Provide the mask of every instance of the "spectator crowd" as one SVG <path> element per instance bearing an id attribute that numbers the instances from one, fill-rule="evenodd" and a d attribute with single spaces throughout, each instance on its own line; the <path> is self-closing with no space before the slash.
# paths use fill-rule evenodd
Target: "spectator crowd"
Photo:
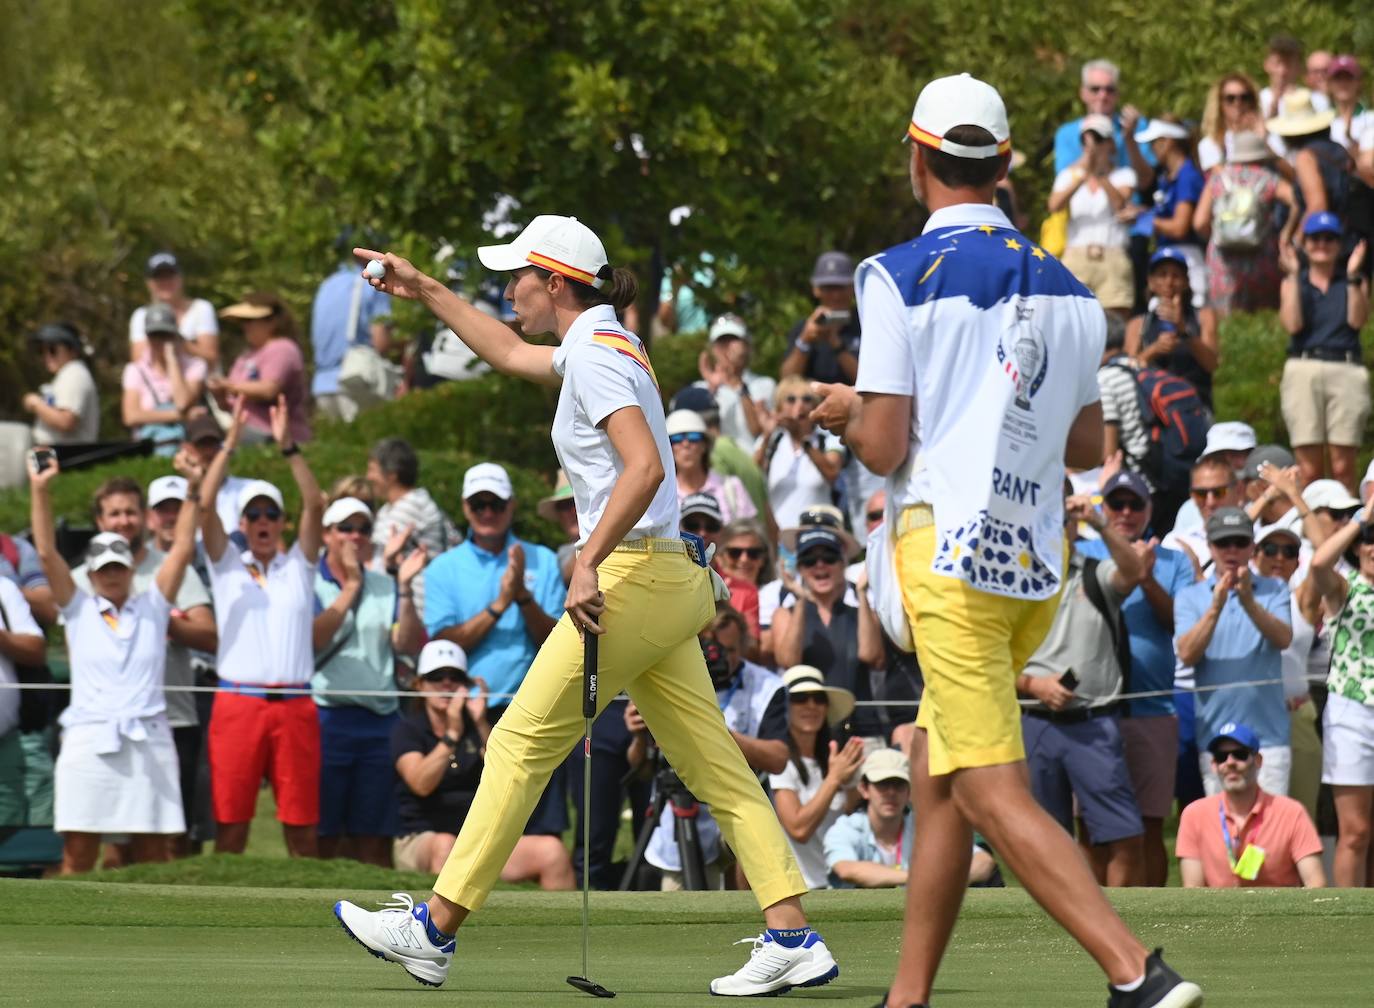
<path id="1" fill-rule="evenodd" d="M 1199 121 L 1124 104 L 1118 68 L 1102 59 L 1081 67 L 1082 114 L 1053 135 L 1054 177 L 1039 242 L 1095 294 L 1109 320 L 1098 380 L 1107 437 L 1100 467 L 1070 474 L 1062 489 L 1071 560 L 1053 624 L 1015 682 L 1034 796 L 1071 833 L 1106 885 L 1166 885 L 1174 858 L 1183 886 L 1368 884 L 1374 875 L 1374 651 L 1374 472 L 1357 469 L 1371 400 L 1359 335 L 1368 318 L 1374 207 L 1374 122 L 1358 61 L 1277 36 L 1263 55 L 1264 86 L 1245 72 L 1225 73 L 1208 90 Z M 322 491 L 306 458 L 314 413 L 342 421 L 407 391 L 483 373 L 451 331 L 427 334 L 395 364 L 388 298 L 365 283 L 341 241 L 339 266 L 319 285 L 310 313 L 311 374 L 291 309 L 273 292 L 255 292 L 220 310 L 187 294 L 177 256 L 158 251 L 145 264 L 149 303 L 130 317 L 119 413 L 132 438 L 167 461 L 168 472 L 146 487 L 121 476 L 105 480 L 90 502 L 96 533 L 77 558 L 60 552 L 49 488 L 99 442 L 99 394 L 79 331 L 59 321 L 32 336 L 52 380 L 22 399 L 33 426 L 11 455 L 33 446 L 29 535 L 0 536 L 0 684 L 39 680 L 49 628 L 64 626 L 72 687 L 56 719 L 40 693 L 0 688 L 0 827 L 51 823 L 63 839 L 62 873 L 181 856 L 212 840 L 217 852 L 243 852 L 266 782 L 290 853 L 432 872 L 441 869 L 482 774 L 486 740 L 561 613 L 579 526 L 566 478 L 538 502 L 518 498 L 498 446 L 464 474 L 460 500 L 441 500 L 426 490 L 415 445 L 387 437 L 356 460 L 356 475 Z M 918 661 L 874 595 L 889 519 L 882 482 L 812 419 L 816 382 L 853 384 L 863 344 L 850 255 L 831 248 L 805 277 L 815 308 L 791 327 L 777 375 L 754 372 L 754 333 L 719 289 L 709 260 L 671 271 L 648 329 L 660 340 L 703 333 L 698 382 L 664 393 L 683 530 L 704 538 L 730 594 L 700 636 L 724 719 L 751 767 L 763 778 L 810 887 L 902 886 L 919 820 L 903 750 L 923 689 Z M 710 813 L 670 774 L 632 701 L 617 697 L 595 723 L 592 794 L 582 795 L 581 746 L 553 777 L 501 877 L 564 890 L 588 873 L 593 885 L 747 886 Z M 1277 396 L 1288 444 L 1259 444 L 1252 427 L 1216 410 L 1221 318 L 1272 309 L 1290 338 Z M 238 468 L 237 447 L 275 444 L 303 502 L 290 543 L 282 489 Z M 976 836 L 968 885 L 1002 885 L 996 852 Z M 537 512 L 563 532 L 556 549 L 516 536 L 518 519 Z M 613 860 L 626 805 L 641 841 L 629 865 Z M 590 815 L 590 850 L 562 839 L 579 815 Z M 509 322 L 509 307 L 485 285 L 473 302 Z M 223 356 L 220 321 L 239 329 L 243 351 Z M 998 193 L 1011 222 L 1019 219 L 1012 175 Z"/>

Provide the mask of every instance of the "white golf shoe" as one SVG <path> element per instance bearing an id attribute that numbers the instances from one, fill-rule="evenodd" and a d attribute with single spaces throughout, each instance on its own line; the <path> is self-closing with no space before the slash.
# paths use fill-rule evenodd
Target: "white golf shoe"
<path id="1" fill-rule="evenodd" d="M 403 966 L 412 977 L 423 984 L 439 987 L 446 978 L 455 949 L 455 941 L 450 940 L 442 947 L 435 946 L 428 935 L 425 923 L 414 915 L 414 902 L 407 893 L 394 893 L 392 902 L 377 911 L 367 911 L 348 901 L 338 901 L 333 911 L 346 932 L 374 956 Z"/>
<path id="2" fill-rule="evenodd" d="M 766 932 L 754 938 L 747 938 L 735 944 L 753 943 L 749 961 L 733 974 L 713 980 L 710 985 L 710 994 L 726 996 L 772 996 L 785 993 L 795 987 L 812 987 L 825 985 L 839 976 L 839 968 L 820 935 L 811 930 L 801 945 L 794 948 L 783 947 Z"/>

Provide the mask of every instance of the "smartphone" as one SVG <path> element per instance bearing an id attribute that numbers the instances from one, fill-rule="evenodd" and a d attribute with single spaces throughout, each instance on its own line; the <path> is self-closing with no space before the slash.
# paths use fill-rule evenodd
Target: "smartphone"
<path id="1" fill-rule="evenodd" d="M 851 312 L 848 310 L 829 310 L 822 312 L 820 318 L 820 324 L 828 326 L 835 326 L 839 327 L 848 324 L 851 318 Z"/>
<path id="2" fill-rule="evenodd" d="M 1060 684 L 1071 692 L 1075 691 L 1080 682 L 1071 668 L 1064 673 L 1059 680 Z"/>
<path id="3" fill-rule="evenodd" d="M 48 448 L 37 448 L 30 451 L 28 458 L 29 465 L 33 473 L 38 474 L 55 465 L 56 459 L 55 452 Z"/>

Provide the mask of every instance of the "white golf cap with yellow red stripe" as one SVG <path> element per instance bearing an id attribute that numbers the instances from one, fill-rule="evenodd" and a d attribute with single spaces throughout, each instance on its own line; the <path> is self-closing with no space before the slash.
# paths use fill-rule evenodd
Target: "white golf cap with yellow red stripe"
<path id="1" fill-rule="evenodd" d="M 1010 133 L 1005 106 L 999 92 L 989 84 L 964 73 L 931 81 L 922 90 L 915 105 L 906 139 L 960 158 L 983 159 L 1008 154 L 1011 149 Z M 959 126 L 975 126 L 987 130 L 996 143 L 982 146 L 969 146 L 946 139 L 948 132 Z"/>
<path id="2" fill-rule="evenodd" d="M 509 272 L 532 266 L 560 274 L 569 279 L 600 289 L 611 272 L 602 242 L 593 231 L 575 218 L 556 215 L 541 215 L 534 218 L 514 240 L 507 244 L 478 247 L 478 256 L 481 263 L 493 272 Z"/>

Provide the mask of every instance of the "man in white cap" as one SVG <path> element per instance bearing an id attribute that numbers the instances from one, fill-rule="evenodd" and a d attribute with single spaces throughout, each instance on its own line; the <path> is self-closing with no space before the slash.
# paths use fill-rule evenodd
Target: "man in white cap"
<path id="1" fill-rule="evenodd" d="M 1238 421 L 1223 421 L 1215 423 L 1208 429 L 1207 438 L 1199 459 L 1220 459 L 1239 477 L 1245 466 L 1250 454 L 1257 446 L 1257 439 L 1253 428 L 1248 424 Z M 1173 528 L 1182 532 L 1196 532 L 1200 535 L 1205 518 L 1199 510 L 1199 502 L 1190 494 L 1189 499 L 1182 504 L 1173 521 Z"/>
<path id="2" fill-rule="evenodd" d="M 854 311 L 854 264 L 852 258 L 842 251 L 832 250 L 821 254 L 815 262 L 810 280 L 812 293 L 817 305 L 808 317 L 796 323 L 786 336 L 791 346 L 779 370 L 782 376 L 797 374 L 819 381 L 852 384 L 857 372 L 859 346 L 861 339 L 860 322 Z"/>
<path id="3" fill-rule="evenodd" d="M 316 856 L 320 792 L 320 728 L 308 685 L 314 666 L 312 643 L 315 565 L 321 548 L 323 505 L 318 483 L 289 432 L 288 406 L 283 395 L 269 411 L 272 434 L 289 465 L 303 504 L 294 545 L 284 550 L 285 507 L 280 489 L 262 480 L 252 480 L 240 490 L 238 528 L 247 539 L 243 551 L 231 542 L 215 508 L 203 510 L 202 530 L 219 630 L 217 665 L 221 691 L 216 696 L 208 736 L 217 853 L 243 853 L 263 776 L 270 777 L 289 855 Z M 201 490 L 206 500 L 215 500 L 243 429 L 244 409 L 241 399 L 222 447 L 210 465 Z"/>
<path id="4" fill-rule="evenodd" d="M 776 382 L 773 378 L 756 374 L 749 370 L 751 343 L 747 325 L 738 315 L 728 313 L 717 317 L 709 330 L 709 344 L 699 357 L 699 368 L 702 378 L 694 385 L 708 390 L 715 399 L 719 413 L 721 433 L 733 439 L 742 447 L 752 452 L 756 438 L 762 433 L 769 413 Z"/>
<path id="5" fill-rule="evenodd" d="M 1109 1008 L 1193 1008 L 1202 992 L 1148 952 L 1113 911 L 1069 836 L 1036 803 L 1028 788 L 1015 677 L 1049 630 L 1066 575 L 1061 487 L 1066 465 L 1088 469 L 1102 460 L 1103 424 L 1095 373 L 1106 339 L 1101 305 L 1064 267 L 1020 233 L 994 204 L 995 186 L 1006 173 L 1012 142 L 1002 98 L 990 85 L 964 74 L 935 80 L 920 93 L 908 129 L 912 190 L 931 212 L 922 236 L 862 262 L 855 279 L 865 339 L 856 387 L 819 386 L 825 398 L 814 414 L 873 471 L 889 475 L 889 501 L 898 515 L 894 561 L 926 684 L 911 746 L 913 784 L 922 818 L 912 857 L 905 928 L 897 975 L 886 1006 L 926 1005 L 962 900 L 965 874 L 950 867 L 969 863 L 974 827 L 990 841 L 1037 900 L 1096 960 L 1109 979 Z"/>

